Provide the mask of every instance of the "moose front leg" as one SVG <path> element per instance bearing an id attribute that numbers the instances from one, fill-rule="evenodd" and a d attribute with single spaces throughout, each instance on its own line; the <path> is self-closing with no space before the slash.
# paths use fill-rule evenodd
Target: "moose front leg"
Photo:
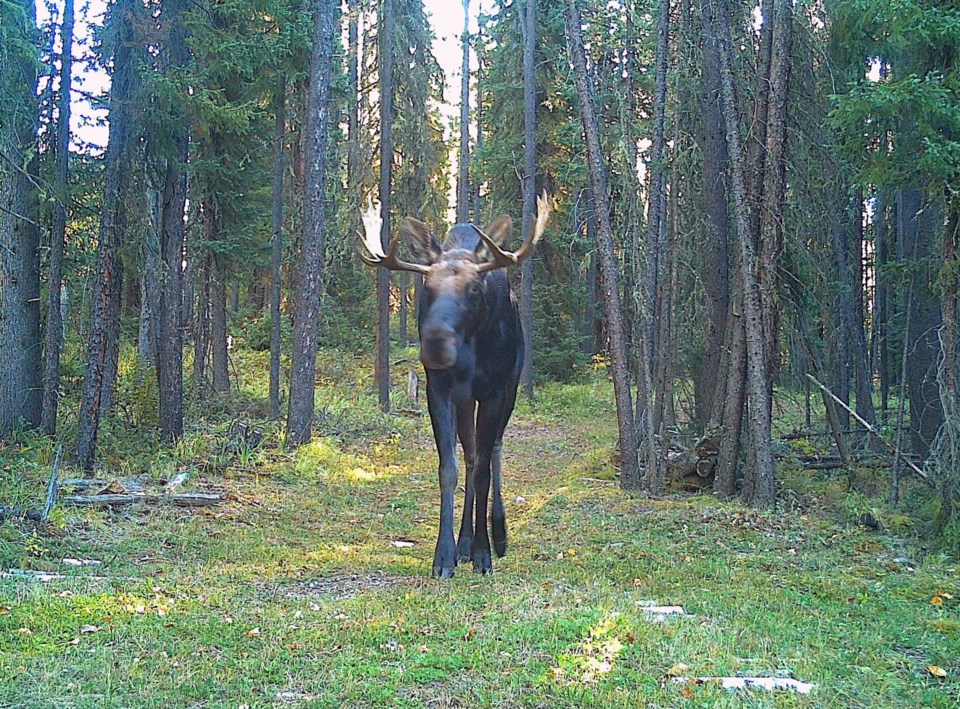
<path id="1" fill-rule="evenodd" d="M 458 475 L 456 456 L 455 408 L 449 394 L 433 392 L 428 380 L 428 407 L 439 457 L 440 511 L 440 523 L 432 570 L 433 578 L 445 579 L 453 576 L 456 564 L 456 549 L 453 532 L 454 518 L 454 497 Z"/>

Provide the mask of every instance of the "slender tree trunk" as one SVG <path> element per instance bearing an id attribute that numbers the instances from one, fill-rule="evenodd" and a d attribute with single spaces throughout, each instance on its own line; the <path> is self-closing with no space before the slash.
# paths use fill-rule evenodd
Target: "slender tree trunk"
<path id="1" fill-rule="evenodd" d="M 194 279 L 197 298 L 195 310 L 196 321 L 194 331 L 194 359 L 193 376 L 200 400 L 204 399 L 208 392 L 207 368 L 210 345 L 210 296 L 211 262 L 212 256 L 208 253 L 203 253 L 195 267 Z"/>
<path id="2" fill-rule="evenodd" d="M 132 92 L 133 72 L 132 54 L 135 41 L 131 24 L 133 8 L 129 0 L 120 0 L 111 7 L 111 20 L 117 32 L 113 63 L 108 146 L 105 161 L 105 181 L 97 257 L 97 273 L 88 346 L 88 355 L 80 406 L 77 443 L 77 465 L 89 474 L 95 465 L 98 433 L 102 414 L 109 410 L 109 401 L 104 401 L 104 394 L 112 391 L 117 369 L 123 271 L 121 252 L 123 245 L 123 213 L 121 192 L 128 179 L 129 167 L 127 146 L 130 134 L 128 107 Z"/>
<path id="3" fill-rule="evenodd" d="M 313 44 L 305 135 L 304 224 L 294 283 L 294 330 L 286 440 L 287 446 L 294 447 L 307 443 L 311 439 L 314 410 L 317 343 L 317 323 L 320 306 L 324 245 L 326 232 L 325 211 L 327 167 L 326 160 L 329 143 L 330 84 L 333 61 L 336 6 L 323 0 L 314 0 Z"/>
<path id="4" fill-rule="evenodd" d="M 942 245 L 942 274 L 941 309 L 943 320 L 940 339 L 943 354 L 942 375 L 943 402 L 944 418 L 948 420 L 956 415 L 958 400 L 957 347 L 958 279 L 957 275 L 958 261 L 958 248 L 960 248 L 960 203 L 954 200 L 948 203 L 948 217 Z"/>
<path id="5" fill-rule="evenodd" d="M 748 502 L 758 507 L 770 507 L 775 503 L 776 484 L 771 443 L 770 392 L 767 384 L 769 367 L 763 324 L 764 305 L 757 269 L 757 256 L 752 235 L 745 177 L 744 160 L 739 131 L 739 120 L 732 63 L 731 38 L 729 19 L 720 0 L 706 0 L 714 8 L 720 69 L 722 102 L 728 150 L 731 161 L 731 180 L 734 198 L 737 239 L 743 279 L 743 305 L 747 371 L 746 390 L 752 466 L 750 470 L 752 483 L 745 495 Z"/>
<path id="6" fill-rule="evenodd" d="M 173 120 L 172 150 L 166 162 L 161 210 L 160 252 L 162 257 L 159 297 L 159 331 L 157 351 L 157 378 L 159 393 L 159 426 L 161 439 L 169 443 L 177 440 L 183 435 L 183 323 L 191 320 L 184 318 L 184 268 L 185 238 L 184 219 L 187 189 L 187 176 L 185 168 L 188 159 L 189 141 L 184 112 L 179 108 L 174 118 L 181 118 L 179 125 Z M 186 33 L 184 23 L 185 0 L 166 0 L 162 12 L 169 13 L 166 58 L 167 67 L 172 73 L 183 67 L 187 61 Z"/>
<path id="7" fill-rule="evenodd" d="M 393 152 L 392 126 L 393 118 L 393 0 L 382 0 L 382 15 L 379 33 L 380 47 L 380 113 L 381 149 L 379 195 L 382 221 L 381 238 L 384 250 L 389 246 L 391 228 L 390 214 Z M 377 269 L 376 275 L 377 291 L 377 325 L 375 377 L 378 393 L 379 407 L 386 413 L 390 407 L 390 390 L 389 351 L 390 347 L 389 306 L 390 272 L 386 269 Z"/>
<path id="8" fill-rule="evenodd" d="M 469 17 L 469 0 L 463 0 L 464 20 L 462 40 L 461 89 L 460 122 L 460 138 L 458 168 L 457 195 L 457 222 L 462 223 L 469 222 L 470 191 L 469 186 L 469 170 L 470 152 L 469 148 L 470 94 L 469 88 L 470 74 L 469 56 L 470 52 Z"/>
<path id="9" fill-rule="evenodd" d="M 772 0 L 771 49 L 769 63 L 769 82 L 763 166 L 763 194 L 759 206 L 759 230 L 758 234 L 759 260 L 758 274 L 764 342 L 766 351 L 768 400 L 772 407 L 773 382 L 778 344 L 779 317 L 777 288 L 780 257 L 783 249 L 783 232 L 786 178 L 787 105 L 793 29 L 792 0 Z"/>
<path id="10" fill-rule="evenodd" d="M 600 349 L 598 345 L 598 321 L 597 310 L 598 278 L 596 258 L 592 256 L 588 260 L 586 274 L 586 298 L 584 306 L 584 315 L 582 335 L 582 351 L 592 358 Z M 587 205 L 585 217 L 585 227 L 587 243 L 591 244 L 599 243 L 596 234 L 596 211 L 592 194 L 588 185 L 583 191 L 587 196 L 586 201 Z"/>
<path id="11" fill-rule="evenodd" d="M 771 73 L 775 17 L 774 0 L 762 0 L 760 8 L 762 20 L 760 29 L 759 50 L 754 91 L 753 114 L 746 148 L 747 152 L 748 180 L 747 186 L 751 207 L 751 220 L 753 232 L 760 238 L 762 205 L 766 186 L 765 181 L 767 151 L 768 117 L 770 107 Z M 781 63 L 789 61 L 789 57 L 777 58 Z"/>
<path id="12" fill-rule="evenodd" d="M 213 390 L 216 394 L 224 396 L 230 393 L 229 357 L 227 315 L 226 271 L 223 262 L 223 256 L 212 253 L 210 262 L 211 266 L 209 295 L 211 359 L 213 386 Z M 219 221 L 215 213 L 211 219 Z M 219 237 L 219 227 L 216 233 Z"/>
<path id="13" fill-rule="evenodd" d="M 56 129 L 56 155 L 53 214 L 47 285 L 47 314 L 45 340 L 45 366 L 43 400 L 42 427 L 45 434 L 52 436 L 56 434 L 60 379 L 60 358 L 63 336 L 61 293 L 63 278 L 63 259 L 67 218 L 70 126 L 70 98 L 72 82 L 72 53 L 74 33 L 74 0 L 65 0 L 61 28 L 61 42 L 60 83 L 57 99 L 58 114 Z"/>
<path id="14" fill-rule="evenodd" d="M 567 0 L 566 31 L 586 143 L 591 186 L 597 208 L 599 247 L 608 329 L 610 338 L 612 369 L 617 410 L 621 461 L 621 488 L 636 488 L 640 483 L 634 415 L 630 392 L 629 363 L 618 281 L 618 270 L 611 224 L 608 187 L 593 97 L 589 83 L 582 34 L 582 23 L 576 0 Z"/>
<path id="15" fill-rule="evenodd" d="M 150 213 L 148 224 L 143 241 L 140 245 L 142 254 L 143 271 L 140 279 L 141 301 L 137 346 L 137 352 L 141 371 L 152 372 L 157 362 L 159 327 L 159 281 L 161 266 L 161 260 L 159 232 L 162 227 L 160 220 L 160 194 L 153 188 L 147 190 L 146 198 Z"/>
<path id="16" fill-rule="evenodd" d="M 889 326 L 888 304 L 889 300 L 889 289 L 883 269 L 889 259 L 890 242 L 889 213 L 888 200 L 884 191 L 879 191 L 877 197 L 877 206 L 875 220 L 875 305 L 872 334 L 874 357 L 874 368 L 878 374 L 881 405 L 881 410 L 885 415 L 889 407 L 889 375 L 890 369 Z"/>
<path id="17" fill-rule="evenodd" d="M 482 121 L 483 115 L 483 57 L 481 52 L 483 45 L 483 22 L 481 18 L 476 40 L 475 47 L 478 63 L 478 69 L 475 75 L 476 97 L 475 123 L 476 133 L 476 152 L 481 153 L 483 149 L 483 125 Z M 475 224 L 482 224 L 484 220 L 481 211 L 481 188 L 480 181 L 475 179 L 473 187 L 473 219 Z"/>
<path id="18" fill-rule="evenodd" d="M 523 0 L 523 42 L 524 126 L 524 174 L 522 182 L 523 199 L 522 232 L 524 236 L 529 233 L 534 219 L 536 192 L 536 102 L 535 52 L 537 19 L 536 14 L 536 0 Z M 520 315 L 525 351 L 525 355 L 521 377 L 521 384 L 526 395 L 530 398 L 534 397 L 533 301 L 533 259 L 527 259 L 521 265 Z"/>
<path id="19" fill-rule="evenodd" d="M 281 75 L 276 88 L 274 100 L 276 114 L 275 133 L 275 153 L 273 183 L 273 208 L 272 213 L 273 229 L 270 312 L 271 330 L 269 386 L 269 414 L 271 419 L 279 419 L 280 415 L 281 318 L 281 305 L 284 199 L 283 183 L 284 179 L 284 158 L 286 86 L 285 78 Z M 354 28 L 354 34 L 356 30 L 355 20 L 351 20 Z"/>

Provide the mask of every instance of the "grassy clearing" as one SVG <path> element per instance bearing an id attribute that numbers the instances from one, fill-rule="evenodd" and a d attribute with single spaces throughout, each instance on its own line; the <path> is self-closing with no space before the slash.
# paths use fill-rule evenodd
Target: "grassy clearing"
<path id="1" fill-rule="evenodd" d="M 844 506 L 823 501 L 839 482 L 785 470 L 784 510 L 762 515 L 706 496 L 632 497 L 617 490 L 613 465 L 615 425 L 606 381 L 547 388 L 535 404 L 521 404 L 506 441 L 505 484 L 511 548 L 492 577 L 480 578 L 464 567 L 450 583 L 429 580 L 438 505 L 434 454 L 428 420 L 380 416 L 368 396 L 369 372 L 360 364 L 329 353 L 321 358 L 320 439 L 291 456 L 280 452 L 273 436 L 263 450 L 226 456 L 222 446 L 231 416 L 210 411 L 173 452 L 143 445 L 127 455 L 124 426 L 110 428 L 105 453 L 111 472 L 165 477 L 186 463 L 204 470 L 198 487 L 228 490 L 238 498 L 220 507 L 199 510 L 144 508 L 110 512 L 59 512 L 53 531 L 8 524 L 0 526 L 0 566 L 61 571 L 70 578 L 45 584 L 0 578 L 0 706 L 154 707 L 383 706 L 769 706 L 956 707 L 960 701 L 960 588 L 953 560 L 927 553 L 908 538 L 869 531 L 848 522 Z M 25 438 L 1 451 L 0 486 L 21 503 L 38 500 L 53 454 L 47 441 Z M 694 675 L 791 673 L 817 685 L 812 695 L 726 692 L 711 686 L 673 686 L 663 677 L 679 661 Z M 646 619 L 640 603 L 682 604 L 691 615 L 659 624 Z M 249 377 L 239 397 L 260 407 L 266 376 Z M 238 371 L 262 373 L 266 359 L 244 353 Z M 100 560 L 99 567 L 64 568 L 64 557 Z M 932 663 L 948 671 L 945 680 L 932 677 L 925 668 Z"/>

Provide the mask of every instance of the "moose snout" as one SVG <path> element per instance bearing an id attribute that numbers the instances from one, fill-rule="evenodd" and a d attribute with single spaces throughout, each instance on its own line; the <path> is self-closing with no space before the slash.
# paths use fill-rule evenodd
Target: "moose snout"
<path id="1" fill-rule="evenodd" d="M 457 357 L 457 340 L 455 331 L 450 327 L 443 325 L 433 325 L 424 328 L 421 334 L 421 346 L 420 357 L 425 368 L 437 370 L 449 368 L 455 364 Z"/>

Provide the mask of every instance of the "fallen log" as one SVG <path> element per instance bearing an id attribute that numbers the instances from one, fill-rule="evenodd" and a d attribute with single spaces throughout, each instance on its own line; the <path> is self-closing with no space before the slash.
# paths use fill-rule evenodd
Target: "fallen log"
<path id="1" fill-rule="evenodd" d="M 142 503 L 143 504 L 172 504 L 177 506 L 194 507 L 201 507 L 219 504 L 226 500 L 226 496 L 218 493 L 190 493 L 168 494 L 129 493 L 125 494 L 81 495 L 72 495 L 64 497 L 63 503 L 83 507 L 111 507 Z"/>

